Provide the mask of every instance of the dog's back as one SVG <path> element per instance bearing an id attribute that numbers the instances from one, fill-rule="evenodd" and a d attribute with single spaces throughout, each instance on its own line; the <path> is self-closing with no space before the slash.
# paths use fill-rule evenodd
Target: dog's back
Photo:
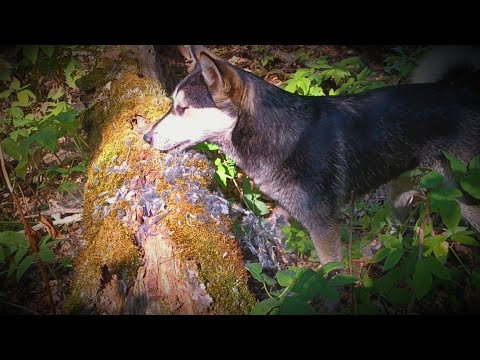
<path id="1" fill-rule="evenodd" d="M 174 95 L 174 103 L 169 113 L 155 124 L 144 139 L 160 150 L 184 149 L 203 141 L 218 142 L 255 181 L 262 191 L 280 203 L 309 230 L 322 263 L 339 260 L 341 244 L 336 218 L 339 207 L 352 191 L 358 195 L 376 187 L 419 165 L 435 168 L 451 180 L 441 150 L 446 150 L 466 162 L 480 153 L 480 95 L 476 95 L 465 74 L 478 74 L 480 56 L 474 48 L 457 53 L 455 48 L 442 48 L 422 60 L 413 77 L 413 82 L 441 82 L 445 84 L 414 84 L 386 87 L 355 95 L 328 97 L 310 97 L 291 94 L 202 50 L 196 52 L 197 65 L 194 71 L 178 85 Z M 480 206 L 461 203 L 463 216 L 480 232 Z"/>

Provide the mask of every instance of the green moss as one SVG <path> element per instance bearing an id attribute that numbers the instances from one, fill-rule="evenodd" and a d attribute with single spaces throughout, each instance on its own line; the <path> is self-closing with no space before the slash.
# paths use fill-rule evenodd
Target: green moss
<path id="1" fill-rule="evenodd" d="M 145 148 L 143 140 L 132 128 L 131 121 L 138 113 L 153 122 L 168 110 L 170 102 L 157 82 L 138 76 L 138 68 L 133 51 L 119 52 L 118 61 L 102 60 L 99 72 L 90 76 L 90 80 L 97 90 L 106 91 L 101 84 L 111 81 L 110 92 L 105 98 L 111 101 L 101 100 L 84 115 L 83 119 L 91 124 L 88 143 L 91 147 L 92 159 L 87 173 L 88 179 L 85 190 L 84 206 L 85 248 L 80 251 L 74 263 L 76 274 L 73 285 L 73 291 L 68 303 L 68 309 L 81 309 L 81 304 L 97 299 L 104 266 L 131 285 L 137 273 L 139 262 L 139 253 L 134 241 L 133 230 L 124 226 L 117 218 L 117 211 L 112 210 L 106 218 L 94 220 L 92 216 L 97 202 L 102 201 L 98 195 L 108 190 L 111 196 L 126 180 L 137 176 L 144 177 L 160 172 L 163 154 L 150 148 Z M 175 211 L 165 218 L 166 224 L 173 232 L 172 239 L 178 248 L 182 258 L 198 265 L 200 278 L 206 285 L 206 290 L 214 300 L 214 312 L 221 314 L 243 314 L 249 312 L 255 301 L 246 284 L 247 277 L 240 250 L 235 240 L 216 230 L 218 224 L 201 222 L 194 219 L 188 219 L 188 213 L 192 215 L 206 213 L 201 205 L 192 205 L 184 201 L 177 202 L 175 197 L 182 197 L 185 189 L 180 181 L 171 193 L 169 201 L 175 204 Z M 121 164 L 125 161 L 131 166 L 125 173 L 108 174 L 108 167 Z M 160 176 L 156 185 L 159 191 L 172 190 L 171 186 Z M 205 168 L 211 166 L 205 161 L 197 161 L 195 166 Z M 197 178 L 201 184 L 207 186 L 211 180 L 207 178 Z M 140 169 L 135 166 L 145 159 L 150 159 Z M 116 203 L 115 208 L 129 206 L 128 203 Z M 230 221 L 224 218 L 226 224 L 231 227 Z M 165 311 L 170 311 L 166 305 Z"/>

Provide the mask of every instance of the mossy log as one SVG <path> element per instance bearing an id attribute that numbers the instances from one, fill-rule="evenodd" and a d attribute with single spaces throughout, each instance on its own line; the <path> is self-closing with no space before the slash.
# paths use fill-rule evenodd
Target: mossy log
<path id="1" fill-rule="evenodd" d="M 225 200 L 215 192 L 212 166 L 203 154 L 193 152 L 164 154 L 149 147 L 142 139 L 143 131 L 169 109 L 170 102 L 161 84 L 162 77 L 150 47 L 110 47 L 99 60 L 96 68 L 79 81 L 79 87 L 89 93 L 91 106 L 82 116 L 81 120 L 88 133 L 91 152 L 84 195 L 84 243 L 74 261 L 75 276 L 67 307 L 69 313 L 118 314 L 248 314 L 256 300 L 247 287 L 247 276 L 241 251 L 233 234 L 233 224 Z"/>

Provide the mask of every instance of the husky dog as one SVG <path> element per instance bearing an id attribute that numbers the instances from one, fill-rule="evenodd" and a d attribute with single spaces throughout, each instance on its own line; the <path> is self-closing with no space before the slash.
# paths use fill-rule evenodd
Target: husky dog
<path id="1" fill-rule="evenodd" d="M 397 177 L 402 173 L 417 166 L 432 167 L 453 179 L 448 173 L 441 150 L 445 150 L 467 162 L 480 153 L 480 96 L 470 86 L 452 85 L 453 78 L 442 84 L 447 75 L 473 73 L 480 69 L 480 57 L 477 49 L 464 48 L 460 50 L 448 47 L 435 50 L 423 59 L 414 74 L 412 84 L 390 86 L 352 95 L 316 97 L 292 94 L 219 58 L 203 47 L 192 48 L 196 63 L 194 70 L 178 84 L 173 94 L 173 104 L 169 112 L 144 135 L 144 140 L 158 150 L 185 149 L 205 141 L 220 145 L 254 181 L 260 190 L 279 203 L 309 230 L 321 263 L 341 260 L 341 244 L 339 228 L 336 221 L 339 209 L 350 198 L 351 190 L 356 195 L 361 195 Z M 480 231 L 480 205 L 470 202 L 461 205 L 463 217 Z"/>

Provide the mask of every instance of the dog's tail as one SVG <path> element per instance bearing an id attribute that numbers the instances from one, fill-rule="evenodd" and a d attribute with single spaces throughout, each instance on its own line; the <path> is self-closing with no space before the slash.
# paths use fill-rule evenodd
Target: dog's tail
<path id="1" fill-rule="evenodd" d="M 411 83 L 444 83 L 464 87 L 468 87 L 480 93 L 480 47 L 476 46 L 435 46 L 428 51 L 420 60 L 410 80 Z"/>

